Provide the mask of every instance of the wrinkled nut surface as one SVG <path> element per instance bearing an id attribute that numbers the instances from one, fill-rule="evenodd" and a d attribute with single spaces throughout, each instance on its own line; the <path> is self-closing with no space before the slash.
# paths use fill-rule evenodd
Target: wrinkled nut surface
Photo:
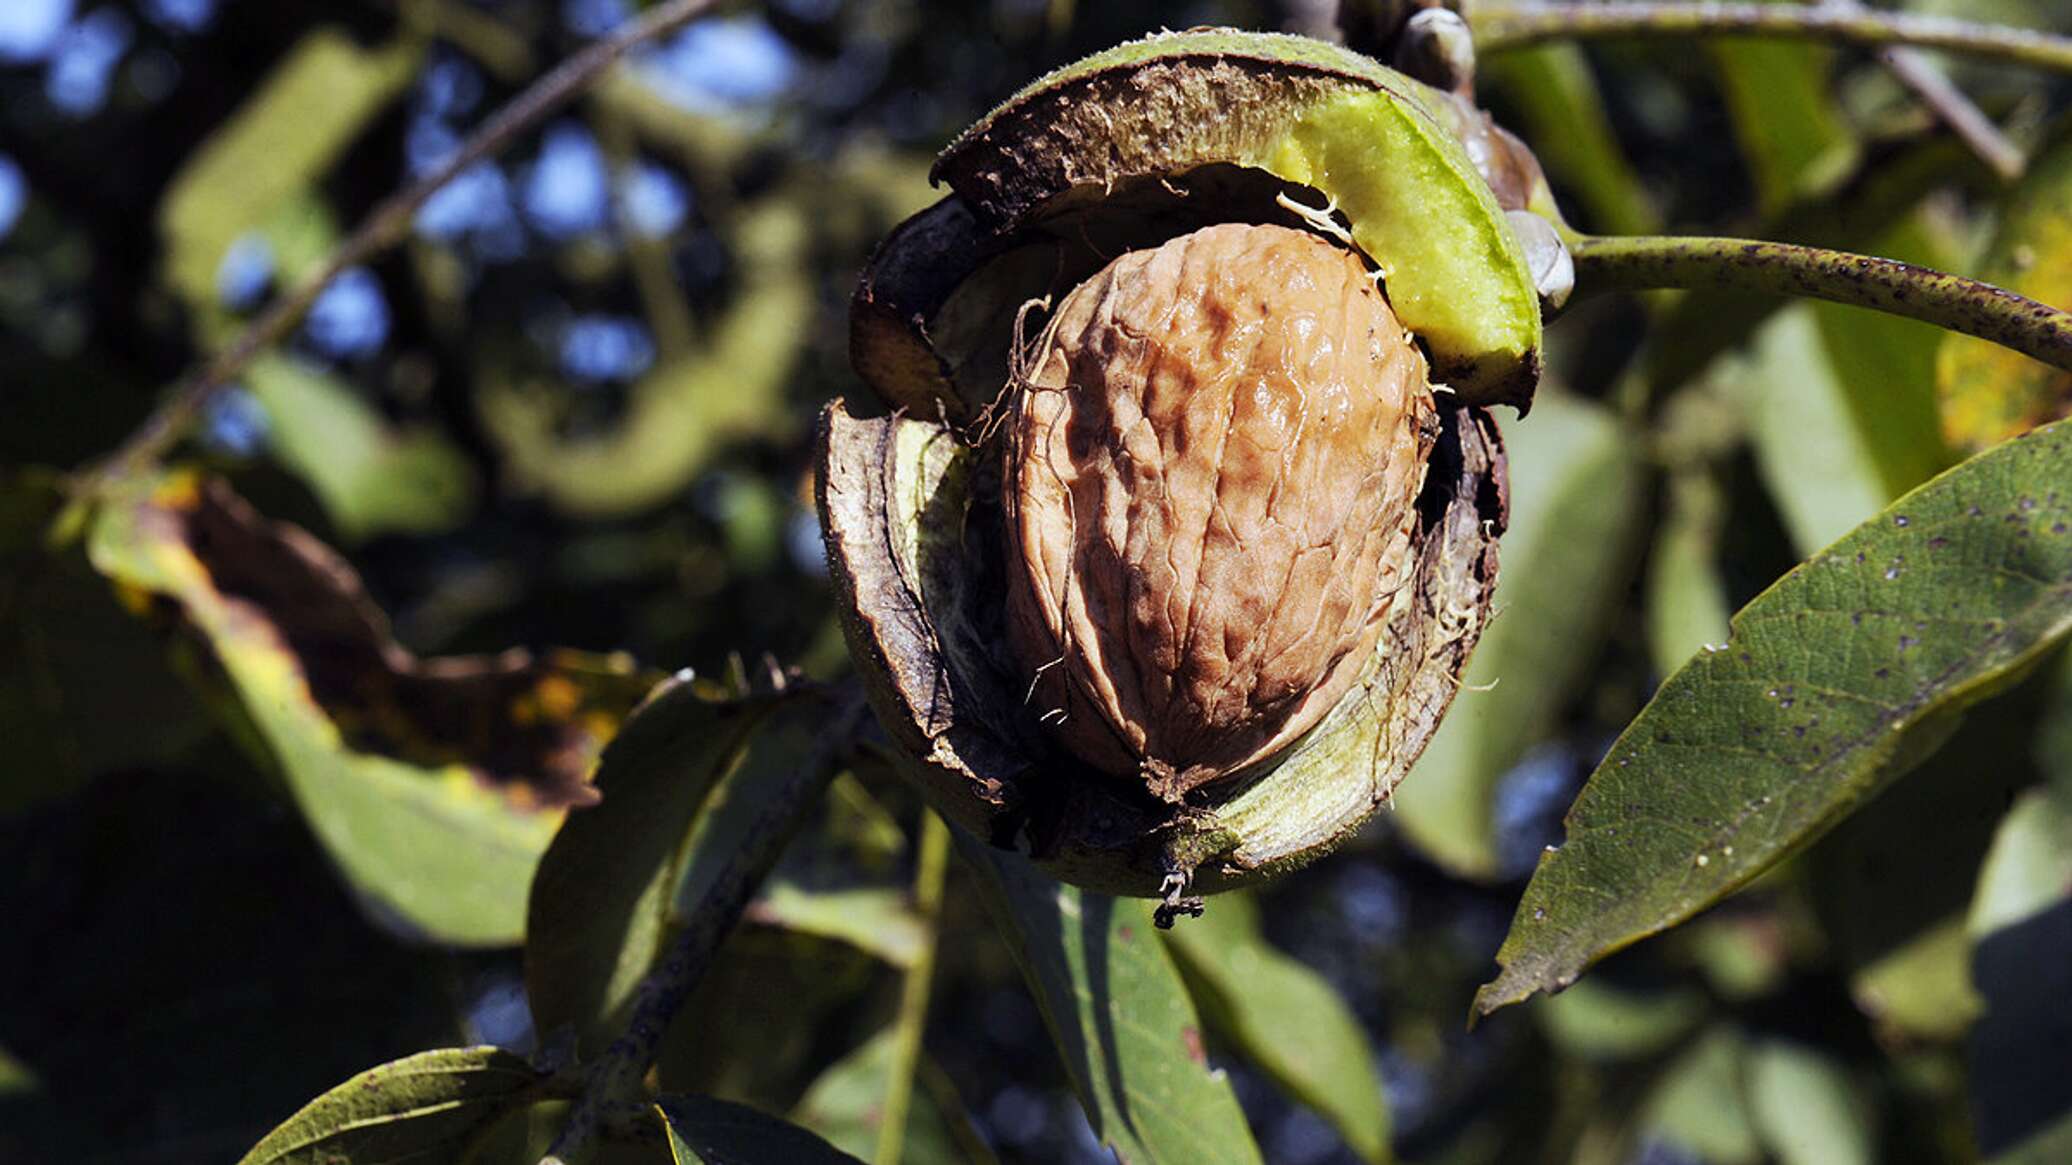
<path id="1" fill-rule="evenodd" d="M 1489 614 L 1507 509 L 1506 462 L 1489 404 L 1528 405 L 1537 376 L 1542 286 L 1508 210 L 1550 215 L 1551 198 L 1531 156 L 1462 95 L 1430 89 L 1338 46 L 1273 34 L 1197 29 L 1123 44 L 1039 79 L 951 143 L 935 170 L 953 192 L 891 232 L 866 268 L 851 309 L 851 360 L 883 405 L 835 400 L 822 416 L 816 497 L 849 652 L 887 735 L 887 755 L 945 817 L 992 845 L 1019 850 L 1052 876 L 1104 893 L 1162 897 L 1161 919 L 1208 895 L 1298 868 L 1346 841 L 1389 797 L 1436 730 Z M 1057 306 L 1036 343 L 1023 327 L 1032 300 Z"/>
<path id="2" fill-rule="evenodd" d="M 1388 600 L 1404 583 L 1415 500 L 1436 427 L 1423 358 L 1356 255 L 1318 236 L 1282 226 L 1217 224 L 1117 259 L 1065 297 L 1024 374 L 1007 432 L 1003 489 L 1010 548 L 1008 627 L 1040 719 L 1077 757 L 1110 774 L 1136 778 L 1167 801 L 1271 756 L 1322 720 L 1354 684 L 1372 649 Z"/>

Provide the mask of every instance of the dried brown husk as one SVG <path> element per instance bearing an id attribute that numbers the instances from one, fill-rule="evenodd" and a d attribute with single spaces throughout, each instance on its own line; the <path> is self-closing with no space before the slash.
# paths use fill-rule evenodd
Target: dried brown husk
<path id="1" fill-rule="evenodd" d="M 996 459 L 969 444 L 955 426 L 911 415 L 859 415 L 839 399 L 822 416 L 818 488 L 830 567 L 852 655 L 900 765 L 946 817 L 995 844 L 1022 849 L 1056 877 L 1105 893 L 1155 896 L 1177 872 L 1206 894 L 1268 877 L 1327 854 L 1384 803 L 1438 726 L 1487 617 L 1505 511 L 1503 448 L 1486 411 L 1440 400 L 1439 423 L 1406 554 L 1405 584 L 1393 594 L 1357 680 L 1320 723 L 1259 771 L 1202 790 L 1178 807 L 1096 770 L 1048 742 L 1024 698 L 1027 680 L 1006 644 L 1004 544 Z"/>

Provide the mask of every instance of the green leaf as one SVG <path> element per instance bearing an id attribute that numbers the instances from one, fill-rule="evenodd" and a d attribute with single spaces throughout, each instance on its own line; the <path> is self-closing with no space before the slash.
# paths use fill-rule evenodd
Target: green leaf
<path id="1" fill-rule="evenodd" d="M 805 252 L 810 235 L 802 212 L 779 197 L 764 198 L 743 218 L 733 238 L 743 282 L 699 353 L 660 364 L 632 386 L 621 423 L 603 435 L 564 438 L 559 432 L 567 387 L 554 383 L 521 385 L 494 378 L 484 384 L 476 399 L 483 426 L 503 450 L 511 480 L 519 491 L 541 493 L 560 510 L 585 517 L 610 517 L 666 503 L 692 481 L 731 440 L 784 437 L 797 429 L 797 414 L 784 399 L 795 353 L 813 318 L 815 286 Z"/>
<path id="2" fill-rule="evenodd" d="M 1550 44 L 1504 53 L 1484 60 L 1479 67 L 1482 80 L 1519 117 L 1515 128 L 1533 145 L 1551 178 L 1574 191 L 1587 216 L 1579 222 L 1597 233 L 1624 235 L 1659 233 L 1662 218 L 1618 142 L 1599 87 L 1581 48 L 1571 44 Z"/>
<path id="3" fill-rule="evenodd" d="M 677 1165 L 855 1165 L 858 1159 L 841 1151 L 810 1132 L 784 1120 L 741 1105 L 704 1097 L 665 1097 L 656 1107 L 666 1123 L 666 1138 Z"/>
<path id="4" fill-rule="evenodd" d="M 1830 94 L 1829 72 L 1835 51 L 1824 46 L 1747 38 L 1719 38 L 1706 45 L 1717 64 L 1736 137 L 1754 178 L 1764 212 L 1773 213 L 1854 158 L 1855 144 Z"/>
<path id="5" fill-rule="evenodd" d="M 552 1095 L 572 1095 L 573 1085 L 539 1073 L 523 1059 L 492 1047 L 431 1050 L 363 1072 L 314 1100 L 274 1130 L 241 1159 L 240 1165 L 429 1165 L 458 1159 L 471 1141 L 510 1113 Z"/>
<path id="6" fill-rule="evenodd" d="M 1647 627 L 1650 656 L 1658 673 L 1671 674 L 1702 647 L 1727 640 L 1730 612 L 1719 561 L 1719 541 L 1727 510 L 1727 494 L 1717 476 L 1707 467 L 1672 471 L 1668 480 L 1665 512 L 1652 544 L 1646 580 Z"/>
<path id="7" fill-rule="evenodd" d="M 304 37 L 225 124 L 195 153 L 169 185 L 160 209 L 160 228 L 166 239 L 167 279 L 193 303 L 214 302 L 218 267 L 230 246 L 239 236 L 264 224 L 279 206 L 312 186 L 412 80 L 420 55 L 418 46 L 403 40 L 388 48 L 365 50 L 342 31 L 321 27 Z"/>
<path id="8" fill-rule="evenodd" d="M 1535 1012 L 1549 1039 L 1565 1051 L 1590 1060 L 1617 1062 L 1642 1059 L 1661 1053 L 1688 1034 L 1706 1015 L 1706 1001 L 1699 989 L 1685 984 L 1662 990 L 1635 990 L 1587 979 L 1560 994 L 1537 1001 Z"/>
<path id="9" fill-rule="evenodd" d="M 122 484 L 98 510 L 87 547 L 95 567 L 134 597 L 141 612 L 168 612 L 210 655 L 201 671 L 231 728 L 265 765 L 277 767 L 312 829 L 355 887 L 387 912 L 439 942 L 475 946 L 513 944 L 523 933 L 526 886 L 567 805 L 589 800 L 589 766 L 637 695 L 652 683 L 626 661 L 561 652 L 420 660 L 398 644 L 349 565 L 300 529 L 265 521 L 225 487 L 178 473 Z"/>
<path id="10" fill-rule="evenodd" d="M 1896 1046 L 1924 1040 L 1950 1041 L 1961 1037 L 1982 1008 L 1970 981 L 1963 921 L 1976 876 L 2007 805 L 2036 775 L 2023 750 L 2034 720 L 2033 684 L 2025 684 L 2018 695 L 1991 703 L 1968 716 L 1953 738 L 1915 771 L 1824 837 L 1807 856 L 1812 894 L 1833 963 L 1847 975 L 1855 1002 Z"/>
<path id="11" fill-rule="evenodd" d="M 1950 464 L 1934 418 L 1934 386 L 1928 372 L 1939 331 L 1922 325 L 1840 305 L 1802 304 L 1782 311 L 1758 333 L 1753 357 L 1746 370 L 1751 430 L 1760 470 L 1799 551 L 1808 554 L 1836 539 L 1901 494 Z M 1885 239 L 1880 251 L 1918 259 L 1925 248 L 1896 245 L 1915 235 L 1899 231 Z"/>
<path id="12" fill-rule="evenodd" d="M 1741 1084 L 1748 1050 L 1740 1033 L 1729 1027 L 1717 1026 L 1700 1037 L 1695 1044 L 1660 1074 L 1641 1112 L 1640 1123 L 1643 1132 L 1684 1148 L 1711 1165 L 1753 1165 L 1762 1157 Z"/>
<path id="13" fill-rule="evenodd" d="M 902 889 L 875 886 L 810 889 L 780 875 L 772 877 L 746 912 L 750 921 L 846 943 L 893 966 L 904 968 L 912 965 L 924 941 L 924 929 Z"/>
<path id="14" fill-rule="evenodd" d="M 272 453 L 290 470 L 306 480 L 343 536 L 352 541 L 387 532 L 424 534 L 448 530 L 463 521 L 475 502 L 476 481 L 467 459 L 434 429 L 398 427 L 380 415 L 354 387 L 307 361 L 284 355 L 262 355 L 254 360 L 244 376 L 247 386 L 267 412 Z"/>
<path id="15" fill-rule="evenodd" d="M 1503 542 L 1494 616 L 1469 666 L 1452 709 L 1409 778 L 1395 793 L 1396 819 L 1417 847 L 1453 872 L 1482 878 L 1498 874 L 1492 798 L 1498 778 L 1546 735 L 1574 692 L 1619 605 L 1645 498 L 1641 442 L 1601 405 L 1543 392 L 1529 420 L 1504 425 L 1511 476 L 1511 517 Z"/>
<path id="16" fill-rule="evenodd" d="M 2060 424 L 2012 441 L 1938 477 L 1787 575 L 1737 614 L 1725 649 L 1701 655 L 1670 678 L 1614 745 L 1568 814 L 1566 844 L 1542 857 L 1498 957 L 1504 971 L 1477 994 L 1482 1014 L 1537 991 L 1564 988 L 1592 961 L 1697 914 L 1819 835 L 1876 791 L 1933 738 L 1963 708 L 1991 694 L 2072 630 L 2072 490 L 2048 490 L 2048 483 L 2072 480 L 2072 426 Z"/>
<path id="17" fill-rule="evenodd" d="M 1051 881 L 1021 856 L 990 848 L 955 830 L 957 845 L 977 877 L 984 901 L 1030 987 L 1074 1089 L 1099 1140 L 1130 1165 L 1249 1163 L 1262 1160 L 1227 1079 L 1208 1066 L 1199 1024 L 1187 992 L 1163 944 L 1156 939 L 1148 902 L 1110 898 Z"/>
<path id="18" fill-rule="evenodd" d="M 834 1147 L 863 1159 L 870 1159 L 878 1142 L 887 1078 L 895 1056 L 896 1029 L 889 1027 L 827 1069 L 812 1084 L 791 1114 L 794 1121 L 826 1138 Z M 953 1165 L 991 1159 L 945 1074 L 924 1057 L 914 1092 L 900 1158 L 904 1165 Z"/>
<path id="19" fill-rule="evenodd" d="M 1867 1165 L 1875 1159 L 1875 1134 L 1861 1100 L 1857 1096 L 1843 1065 L 1809 1047 L 1767 1039 L 1749 1048 L 1745 1069 L 1747 1096 L 1755 1127 L 1780 1165 Z"/>
<path id="20" fill-rule="evenodd" d="M 2072 996 L 2072 800 L 2047 787 L 2023 794 L 2003 821 L 1981 872 L 1970 916 L 1973 978 L 1986 1001 L 1986 1014 L 1973 1030 L 1970 1052 L 1972 1104 L 1979 1148 L 1989 1162 L 2026 1165 L 2065 1161 L 2072 1150 L 2072 1076 L 2064 1072 L 2064 1050 L 2072 1044 L 2072 1016 L 2064 1002 Z"/>
<path id="21" fill-rule="evenodd" d="M 0 817 L 76 790 L 94 776 L 126 766 L 159 762 L 202 737 L 208 727 L 193 696 L 168 666 L 162 646 L 123 607 L 77 546 L 50 546 L 47 532 L 65 502 L 55 473 L 29 470 L 0 476 L 0 739 L 7 742 L 6 778 L 0 781 Z M 106 731 L 111 722 L 125 726 L 123 732 Z"/>
<path id="22" fill-rule="evenodd" d="M 1943 431 L 1952 445 L 1976 450 L 2066 413 L 2072 395 L 2072 374 L 2037 362 L 1978 338 L 1949 333 L 1942 337 L 1937 363 L 1937 385 Z M 1999 227 L 1977 274 L 1984 280 L 2056 307 L 2072 306 L 2072 138 L 2065 138 L 2034 160 L 2023 181 L 2006 195 Z"/>
<path id="23" fill-rule="evenodd" d="M 569 815 L 542 858 L 530 892 L 525 960 L 528 993 L 538 1029 L 551 1037 L 559 1029 L 572 1027 L 580 1052 L 598 1052 L 616 1034 L 636 986 L 665 943 L 671 902 L 686 862 L 707 848 L 685 846 L 695 818 L 714 787 L 738 760 L 750 735 L 775 706 L 771 700 L 729 701 L 711 685 L 681 677 L 660 687 L 629 719 L 603 752 L 593 784 L 603 799 L 595 806 Z"/>
<path id="24" fill-rule="evenodd" d="M 1385 1094 L 1363 1029 L 1342 998 L 1318 973 L 1269 945 L 1261 931 L 1257 904 L 1249 894 L 1231 893 L 1216 897 L 1201 919 L 1183 921 L 1164 936 L 1211 1028 L 1261 1068 L 1290 1098 L 1323 1114 L 1364 1161 L 1389 1161 L 1389 1117 Z"/>

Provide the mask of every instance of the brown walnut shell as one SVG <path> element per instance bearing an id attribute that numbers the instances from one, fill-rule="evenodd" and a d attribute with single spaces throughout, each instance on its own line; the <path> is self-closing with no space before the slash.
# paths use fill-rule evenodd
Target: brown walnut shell
<path id="1" fill-rule="evenodd" d="M 1357 255 L 1311 232 L 1226 222 L 1117 258 L 1065 297 L 1018 386 L 1005 440 L 1004 504 L 1008 530 L 1008 632 L 1042 721 L 1075 756 L 1102 771 L 1137 779 L 1169 802 L 1273 756 L 1320 721 L 1358 680 L 1390 599 L 1403 584 L 1416 498 L 1435 426 L 1424 360 Z"/>

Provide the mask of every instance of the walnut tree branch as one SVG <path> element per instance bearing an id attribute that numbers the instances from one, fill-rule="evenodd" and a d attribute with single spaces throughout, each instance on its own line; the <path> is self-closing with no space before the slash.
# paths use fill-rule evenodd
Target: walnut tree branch
<path id="1" fill-rule="evenodd" d="M 85 474 L 77 491 L 85 495 L 162 457 L 200 416 L 212 397 L 264 350 L 286 337 L 325 289 L 344 270 L 364 263 L 407 236 L 416 214 L 437 191 L 468 168 L 509 148 L 513 141 L 582 93 L 597 77 L 634 47 L 673 31 L 710 8 L 717 0 L 666 0 L 569 57 L 499 109 L 437 167 L 381 202 L 314 272 L 271 303 L 233 342 L 175 384 L 168 399 L 117 449 Z"/>
<path id="2" fill-rule="evenodd" d="M 2072 72 L 2072 38 L 2044 32 L 1930 16 L 1837 6 L 1807 7 L 1753 3 L 1638 2 L 1584 5 L 1537 3 L 1465 5 L 1479 51 L 1496 52 L 1556 39 L 1595 38 L 1651 38 L 1738 35 L 1766 35 L 1820 40 L 1867 47 L 1900 45 L 1962 53 L 2051 71 Z"/>

